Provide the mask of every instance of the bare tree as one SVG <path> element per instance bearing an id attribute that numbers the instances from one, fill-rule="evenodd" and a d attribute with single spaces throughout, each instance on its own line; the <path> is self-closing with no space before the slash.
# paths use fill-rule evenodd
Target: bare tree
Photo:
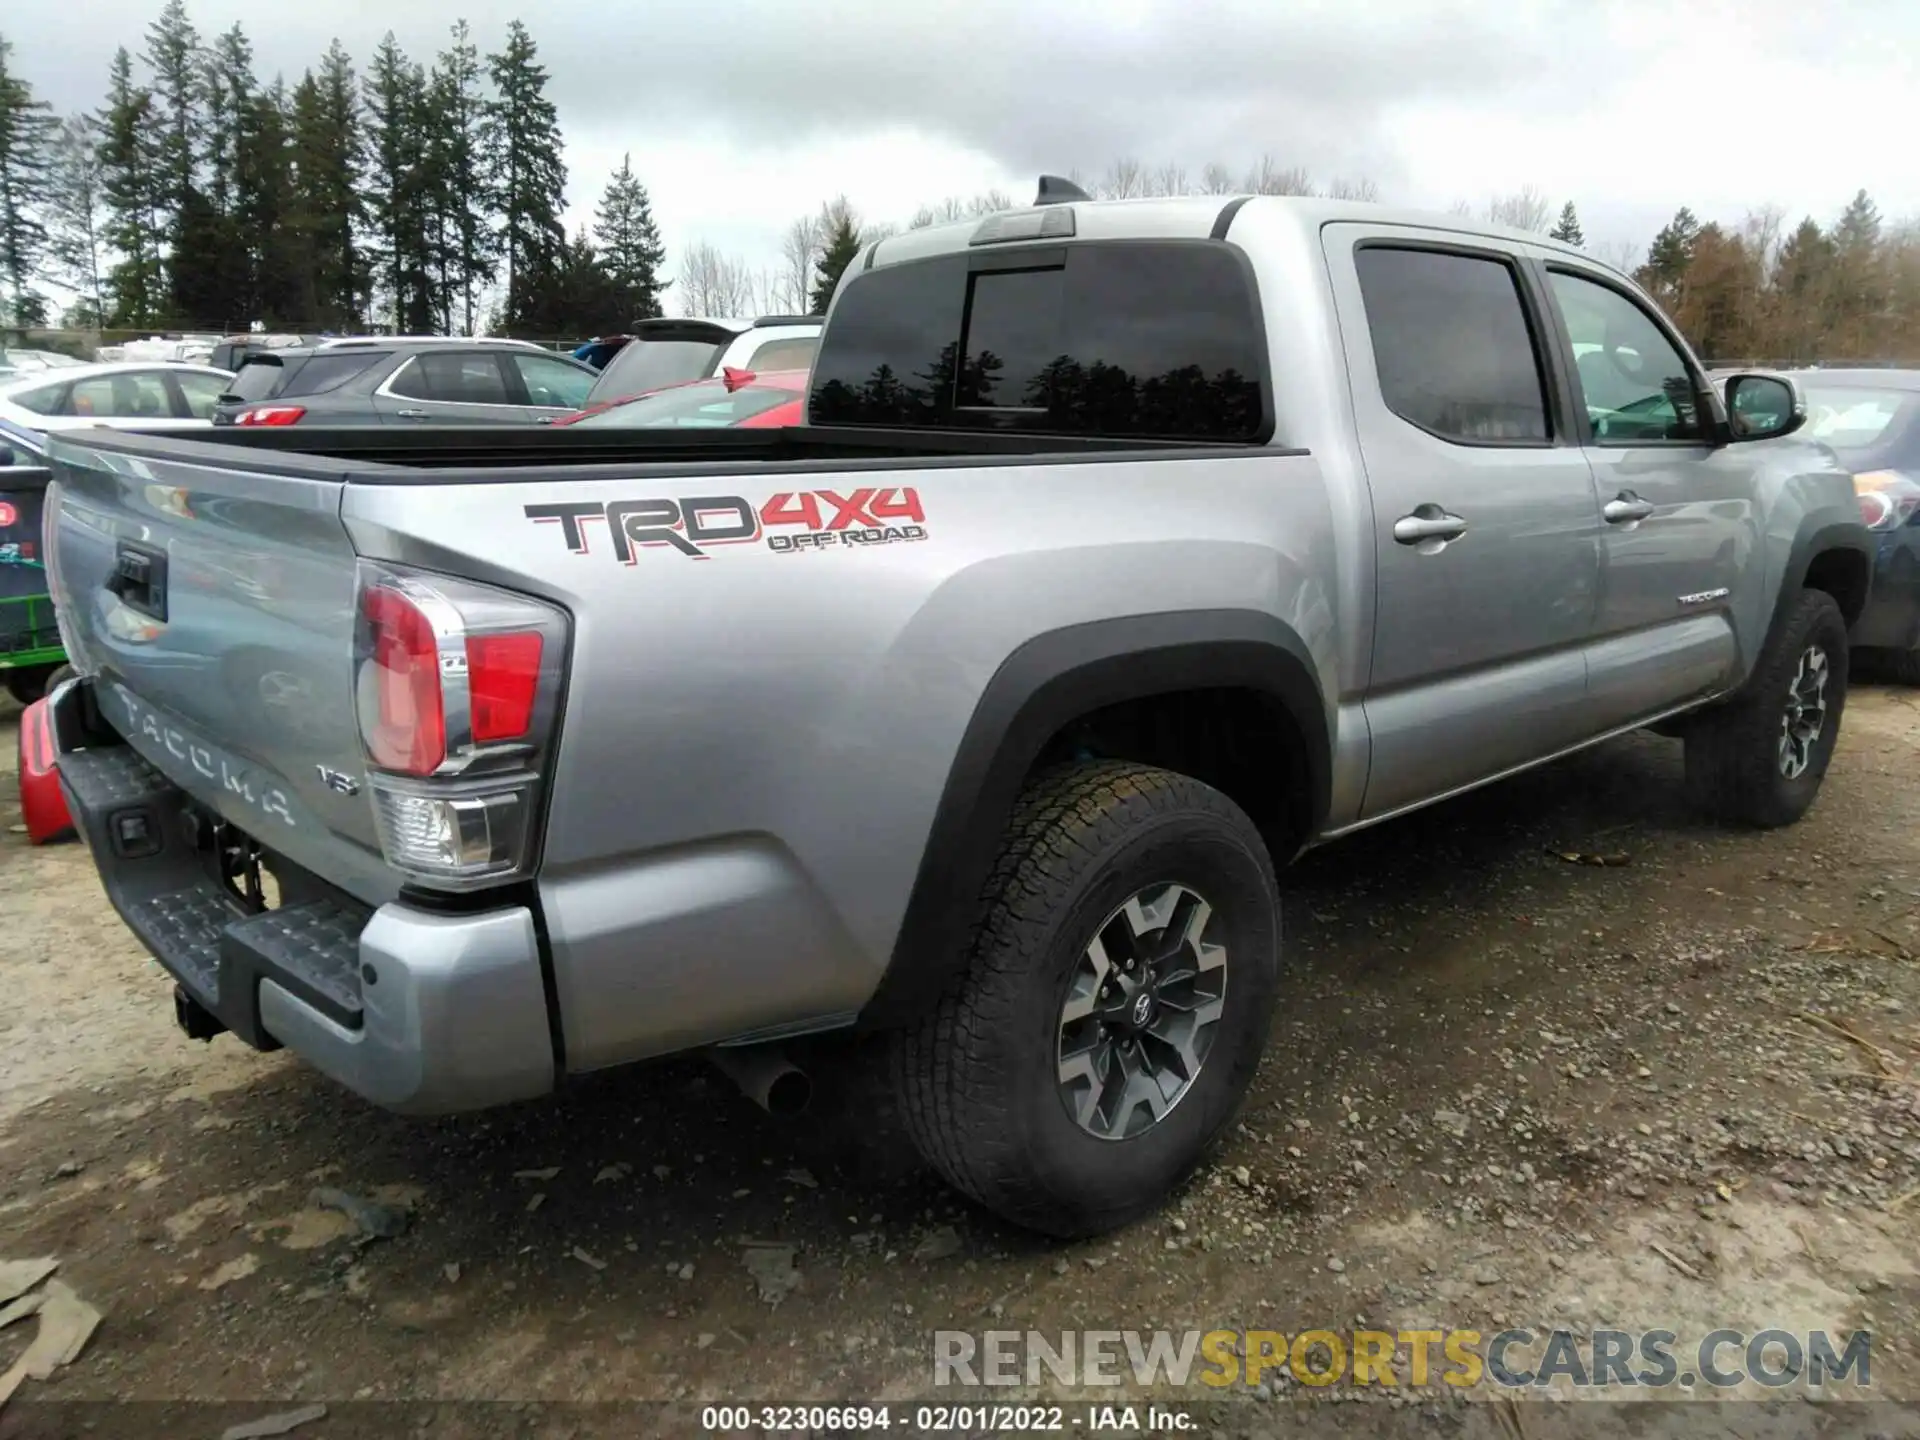
<path id="1" fill-rule="evenodd" d="M 1157 167 L 1152 174 L 1150 193 L 1158 196 L 1175 197 L 1187 195 L 1190 189 L 1186 168 L 1178 164 L 1169 163 Z"/>
<path id="2" fill-rule="evenodd" d="M 1103 199 L 1122 199 L 1135 198 L 1146 194 L 1147 176 L 1145 168 L 1138 159 L 1124 157 L 1114 161 L 1100 183 L 1096 193 Z"/>
<path id="3" fill-rule="evenodd" d="M 1370 179 L 1361 177 L 1353 179 L 1336 179 L 1327 186 L 1325 193 L 1328 198 L 1339 200 L 1367 203 L 1376 203 L 1379 198 L 1378 186 Z"/>
<path id="4" fill-rule="evenodd" d="M 1011 198 L 1005 191 L 993 189 L 973 197 L 968 203 L 967 208 L 969 217 L 978 217 L 1001 212 L 1015 208 Z"/>
<path id="5" fill-rule="evenodd" d="M 1240 188 L 1233 175 L 1227 167 L 1217 162 L 1208 162 L 1201 172 L 1200 190 L 1202 194 L 1217 195 L 1234 193 Z"/>
<path id="6" fill-rule="evenodd" d="M 1258 195 L 1308 196 L 1315 193 L 1309 172 L 1301 166 L 1281 166 L 1272 154 L 1263 154 L 1250 171 L 1243 188 Z"/>
<path id="7" fill-rule="evenodd" d="M 1643 257 L 1643 247 L 1631 241 L 1613 241 L 1589 245 L 1588 250 L 1593 256 L 1621 273 L 1631 275 L 1639 268 Z"/>
<path id="8" fill-rule="evenodd" d="M 682 303 L 688 316 L 721 317 L 745 315 L 755 312 L 758 299 L 755 274 L 742 259 L 724 254 L 708 242 L 690 244 L 682 259 L 679 281 Z"/>
<path id="9" fill-rule="evenodd" d="M 769 296 L 769 311 L 793 314 L 803 313 L 808 309 L 815 270 L 821 247 L 822 233 L 817 215 L 801 215 L 791 222 L 783 238 L 781 264 L 773 294 Z"/>
<path id="10" fill-rule="evenodd" d="M 1750 254 L 1755 258 L 1761 274 L 1771 274 L 1781 246 L 1786 212 L 1782 207 L 1769 204 L 1756 211 L 1747 212 L 1740 229 L 1740 238 Z"/>
<path id="11" fill-rule="evenodd" d="M 1449 208 L 1448 213 L 1453 216 L 1464 218 L 1472 218 L 1474 213 L 1473 208 L 1470 203 L 1464 200 L 1457 200 Z"/>
<path id="12" fill-rule="evenodd" d="M 1520 230 L 1544 233 L 1549 229 L 1553 218 L 1552 206 L 1535 186 L 1528 184 L 1516 193 L 1492 198 L 1486 207 L 1486 218 L 1489 222 Z"/>

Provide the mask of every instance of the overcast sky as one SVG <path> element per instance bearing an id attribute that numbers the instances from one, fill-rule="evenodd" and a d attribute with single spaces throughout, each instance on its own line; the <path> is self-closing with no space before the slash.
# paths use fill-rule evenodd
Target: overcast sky
<path id="1" fill-rule="evenodd" d="M 1920 2 L 1904 0 L 1043 0 L 665 0 L 630 7 L 601 0 L 313 0 L 262 7 L 256 0 L 188 0 L 205 37 L 242 21 L 263 75 L 296 78 L 338 36 L 361 67 L 389 26 L 412 58 L 429 61 L 463 14 L 483 51 L 496 47 L 511 16 L 525 18 L 547 66 L 568 145 L 570 221 L 584 219 L 624 150 L 649 188 L 670 248 L 702 239 L 771 267 L 785 222 L 843 190 L 865 217 L 904 222 L 919 204 L 999 186 L 1024 201 L 1040 171 L 1100 173 L 1118 155 L 1199 169 L 1214 159 L 1241 171 L 1264 151 L 1319 178 L 1369 177 L 1385 199 L 1440 209 L 1534 184 L 1556 205 L 1572 198 L 1595 245 L 1644 244 L 1679 204 L 1727 222 L 1766 202 L 1826 220 L 1865 186 L 1889 218 L 1920 215 Z M 61 111 L 97 106 L 115 45 L 138 47 L 159 0 L 27 1 L 0 20 L 18 72 Z"/>

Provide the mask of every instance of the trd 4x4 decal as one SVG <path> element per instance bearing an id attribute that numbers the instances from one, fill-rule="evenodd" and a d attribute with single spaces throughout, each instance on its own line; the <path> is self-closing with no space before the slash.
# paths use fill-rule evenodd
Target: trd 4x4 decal
<path id="1" fill-rule="evenodd" d="M 640 548 L 672 548 L 691 558 L 705 560 L 711 546 L 762 543 L 775 554 L 850 548 L 926 540 L 925 516 L 916 490 L 910 487 L 857 488 L 844 495 L 831 490 L 776 493 L 756 509 L 744 496 L 716 496 L 525 505 L 526 517 L 538 523 L 559 523 L 567 548 L 575 554 L 590 554 L 588 522 L 604 521 L 615 561 L 634 566 Z"/>

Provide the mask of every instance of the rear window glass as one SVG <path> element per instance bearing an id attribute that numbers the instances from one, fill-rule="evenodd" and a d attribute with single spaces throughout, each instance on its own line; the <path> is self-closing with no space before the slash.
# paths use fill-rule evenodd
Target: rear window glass
<path id="1" fill-rule="evenodd" d="M 229 383 L 227 393 L 237 399 L 250 402 L 260 401 L 273 397 L 287 372 L 279 358 L 252 358 L 242 365 Z"/>
<path id="2" fill-rule="evenodd" d="M 286 394 L 315 395 L 332 391 L 364 372 L 377 361 L 385 359 L 387 352 L 350 352 L 317 354 L 307 359 L 293 372 L 280 393 Z"/>
<path id="3" fill-rule="evenodd" d="M 785 404 L 801 400 L 802 392 L 791 389 L 748 385 L 729 393 L 722 384 L 695 383 L 616 403 L 608 408 L 565 421 L 569 425 L 611 428 L 652 427 L 693 428 L 725 428 Z"/>
<path id="4" fill-rule="evenodd" d="M 702 339 L 670 340 L 634 339 L 620 349 L 607 364 L 588 397 L 588 404 L 631 396 L 711 375 L 723 345 Z"/>
<path id="5" fill-rule="evenodd" d="M 1905 405 L 1920 405 L 1920 397 L 1911 392 L 1802 384 L 1808 411 L 1807 433 L 1838 450 L 1870 448 L 1883 438 Z"/>
<path id="6" fill-rule="evenodd" d="M 819 343 L 818 335 L 805 337 L 772 340 L 762 344 L 745 358 L 746 367 L 762 372 L 781 370 L 803 370 L 809 367 L 817 351 Z"/>
<path id="7" fill-rule="evenodd" d="M 1260 440 L 1267 434 L 1263 390 L 1265 339 L 1254 284 L 1238 253 L 1223 243 L 1115 242 L 1036 250 L 1032 268 L 997 268 L 968 274 L 972 255 L 958 255 L 861 274 L 842 291 L 816 361 L 810 419 L 821 424 L 992 427 L 1070 434 L 1203 442 Z M 990 263 L 1005 267 L 1015 257 L 995 254 Z"/>

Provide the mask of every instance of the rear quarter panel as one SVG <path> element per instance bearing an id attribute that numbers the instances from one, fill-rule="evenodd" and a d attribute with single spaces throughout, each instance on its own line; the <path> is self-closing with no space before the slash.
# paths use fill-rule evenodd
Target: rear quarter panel
<path id="1" fill-rule="evenodd" d="M 1254 609 L 1280 618 L 1304 640 L 1328 697 L 1340 689 L 1343 596 L 1335 585 L 1336 519 L 1314 458 L 1245 452 L 1208 458 L 775 473 L 774 468 L 687 480 L 556 472 L 461 488 L 350 485 L 342 513 L 356 548 L 365 555 L 452 572 L 550 597 L 574 616 L 573 650 L 540 876 L 572 1069 L 639 1058 L 626 1035 L 661 1027 L 631 1025 L 624 976 L 637 966 L 673 966 L 686 1017 L 666 1049 L 724 1038 L 702 1028 L 724 1008 L 737 1028 L 742 988 L 764 993 L 766 1024 L 792 1020 L 803 995 L 826 1017 L 859 1009 L 886 967 L 955 750 L 989 678 L 1015 648 L 1045 631 L 1113 617 L 1197 609 Z M 856 491 L 904 497 L 912 490 L 925 538 L 801 551 L 774 548 L 803 527 L 766 526 L 745 542 L 707 545 L 700 559 L 663 544 L 616 557 L 605 522 L 585 521 L 574 550 L 559 524 L 528 519 L 527 506 L 738 496 L 757 511 L 778 494 L 820 490 L 823 523 Z M 717 984 L 732 992 L 730 1006 L 708 1005 L 700 992 Z"/>

